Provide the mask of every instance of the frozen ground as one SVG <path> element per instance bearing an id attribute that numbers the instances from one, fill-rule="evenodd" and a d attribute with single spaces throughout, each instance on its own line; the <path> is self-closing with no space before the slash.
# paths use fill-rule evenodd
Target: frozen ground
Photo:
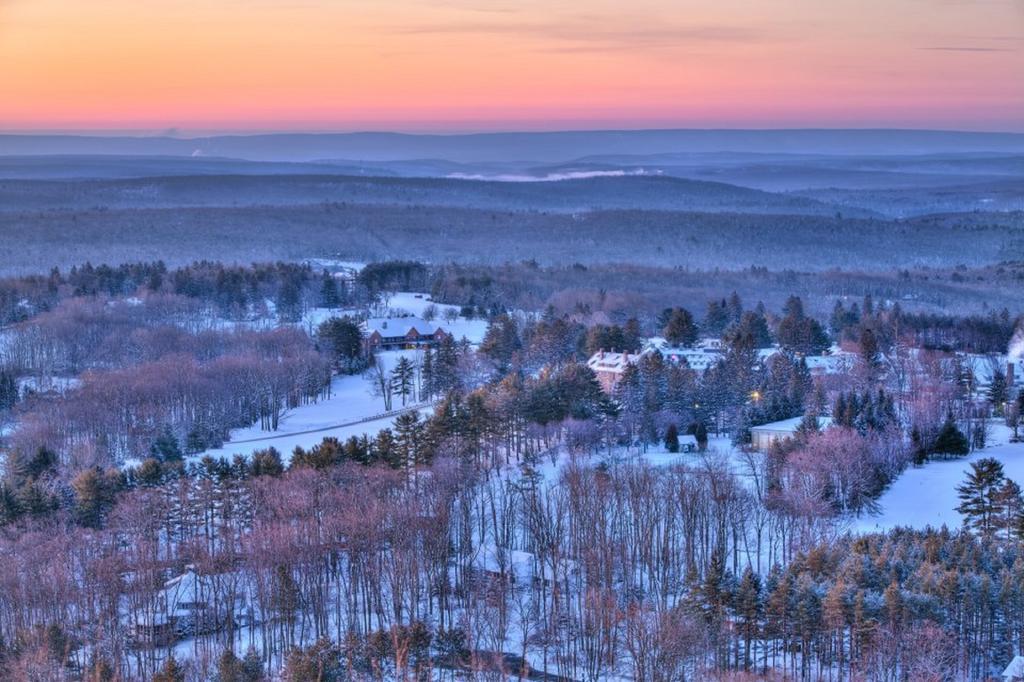
<path id="1" fill-rule="evenodd" d="M 665 467 L 677 464 L 684 464 L 694 468 L 706 462 L 723 460 L 741 481 L 750 481 L 750 469 L 742 452 L 733 446 L 729 437 L 713 437 L 709 438 L 707 452 L 675 453 L 668 452 L 662 443 L 653 444 L 644 451 L 638 452 L 636 448 L 617 447 L 610 452 L 604 451 L 598 454 L 584 457 L 583 461 L 590 466 L 595 466 L 601 463 L 620 464 L 645 462 L 655 467 Z M 553 483 L 557 481 L 563 468 L 571 461 L 571 457 L 564 452 L 559 451 L 555 460 L 548 453 L 543 456 L 537 470 L 544 479 Z M 754 458 L 762 457 L 761 453 L 751 453 Z"/>
<path id="2" fill-rule="evenodd" d="M 223 447 L 209 450 L 196 456 L 230 457 L 236 454 L 248 455 L 255 450 L 272 446 L 279 450 L 286 462 L 297 445 L 307 449 L 328 437 L 346 439 L 352 436 L 372 435 L 392 425 L 395 414 L 386 415 L 383 398 L 373 395 L 371 382 L 361 375 L 335 377 L 332 382 L 332 396 L 328 399 L 291 410 L 281 418 L 277 432 L 263 431 L 256 425 L 231 431 L 229 441 Z M 437 322 L 453 333 L 457 340 L 464 338 L 474 344 L 480 344 L 486 332 L 487 320 L 458 318 L 459 307 L 433 302 L 427 293 L 401 292 L 387 296 L 385 309 L 380 311 L 389 315 L 421 315 L 433 305 Z M 312 333 L 319 323 L 333 316 L 344 315 L 346 311 L 317 308 L 308 311 L 300 325 Z M 382 352 L 377 356 L 389 372 L 403 355 L 418 365 L 421 351 L 404 350 Z M 394 399 L 392 412 L 403 408 L 399 399 Z M 429 413 L 430 407 L 424 407 L 423 414 Z"/>
<path id="3" fill-rule="evenodd" d="M 1024 485 L 1024 443 L 1008 443 L 1012 432 L 1002 424 L 994 424 L 992 428 L 988 447 L 961 459 L 930 462 L 921 467 L 909 467 L 879 498 L 880 512 L 876 515 L 865 515 L 852 521 L 851 530 L 858 532 L 880 532 L 897 527 L 924 528 L 928 526 L 957 528 L 962 525 L 962 516 L 954 509 L 959 505 L 956 489 L 965 479 L 971 463 L 986 457 L 995 458 L 1003 464 L 1005 476 Z"/>
<path id="4" fill-rule="evenodd" d="M 319 443 L 328 436 L 344 440 L 352 436 L 374 435 L 382 429 L 390 427 L 396 415 L 393 411 L 403 409 L 400 399 L 394 398 L 391 415 L 387 416 L 383 398 L 372 394 L 371 382 L 361 375 L 336 376 L 332 382 L 331 398 L 290 410 L 281 418 L 278 430 L 274 432 L 260 430 L 259 424 L 231 431 L 229 442 L 220 448 L 212 449 L 195 456 L 230 457 L 236 454 L 249 455 L 255 450 L 274 446 L 286 462 L 297 445 L 307 449 Z M 386 369 L 390 370 L 402 355 L 417 362 L 419 351 L 391 351 L 378 354 Z M 431 409 L 425 406 L 422 411 L 427 414 Z"/>

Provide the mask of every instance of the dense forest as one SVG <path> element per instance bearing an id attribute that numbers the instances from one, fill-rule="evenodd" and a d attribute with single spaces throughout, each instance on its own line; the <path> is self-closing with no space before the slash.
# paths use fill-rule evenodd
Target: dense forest
<path id="1" fill-rule="evenodd" d="M 578 203 L 554 209 L 531 204 L 512 208 L 443 199 L 361 203 L 327 192 L 323 200 L 292 198 L 279 186 L 252 189 L 252 194 L 225 192 L 218 202 L 192 204 L 187 196 L 162 204 L 146 199 L 154 190 L 141 180 L 118 190 L 119 201 L 105 202 L 82 188 L 82 206 L 61 208 L 61 200 L 0 204 L 0 233 L 4 238 L 0 273 L 19 274 L 42 272 L 56 264 L 66 267 L 86 261 L 113 263 L 162 259 L 176 266 L 206 257 L 232 263 L 331 257 L 363 262 L 401 258 L 443 262 L 499 264 L 534 259 L 546 265 L 625 263 L 696 269 L 744 269 L 752 266 L 805 271 L 977 266 L 1024 258 L 1024 237 L 1020 211 L 1000 213 L 950 213 L 897 220 L 857 216 L 859 212 L 839 209 L 815 215 L 766 207 L 745 214 L 725 199 L 722 208 L 711 210 L 700 201 L 681 200 L 659 211 L 657 201 L 637 200 L 636 205 L 603 207 L 601 197 L 621 195 L 619 187 L 596 187 L 584 192 Z M 504 195 L 527 183 L 494 183 Z M 646 180 L 626 177 L 606 179 L 619 183 Z M 216 186 L 212 180 L 198 179 L 199 187 Z M 623 238 L 623 234 L 643 235 L 638 239 Z"/>
<path id="2" fill-rule="evenodd" d="M 0 423 L 5 424 L 0 506 L 0 665 L 17 679 L 308 680 L 515 678 L 585 681 L 618 677 L 652 681 L 774 675 L 802 679 L 981 679 L 1024 645 L 1024 505 L 1019 488 L 994 464 L 975 463 L 960 492 L 965 528 L 854 535 L 847 530 L 905 470 L 983 450 L 995 424 L 1018 424 L 1024 400 L 1003 374 L 980 390 L 962 353 L 1003 354 L 1020 323 L 1008 310 L 963 316 L 908 312 L 885 299 L 836 297 L 826 314 L 816 315 L 794 294 L 777 307 L 731 295 L 656 307 L 560 307 L 553 283 L 562 271 L 599 290 L 606 270 L 431 266 L 413 261 L 376 262 L 351 277 L 288 262 L 235 267 L 207 261 L 174 269 L 160 263 L 83 267 L 3 281 L 4 341 L 0 362 Z M 286 450 L 238 447 L 234 458 L 203 456 L 239 427 L 255 424 L 272 433 L 287 411 L 328 398 L 336 372 L 358 376 L 397 404 L 430 404 L 429 412 L 406 411 L 378 432 Z M 431 291 L 462 318 L 488 321 L 479 343 L 449 337 L 387 368 L 364 353 L 357 324 L 398 290 Z M 645 349 L 648 336 L 686 347 L 710 337 L 721 346 L 717 362 L 702 372 Z M 586 359 L 614 348 L 636 354 L 611 391 L 604 391 Z M 751 447 L 752 428 L 791 417 L 803 420 L 793 436 L 762 451 Z M 169 631 L 159 614 L 183 583 L 195 607 Z M 812 374 L 807 361 L 828 352 L 847 352 L 850 363 L 835 373 Z M 527 308 L 526 282 L 519 273 L 537 273 L 536 291 L 552 286 L 545 305 Z M 668 464 L 645 459 L 647 452 L 678 452 L 690 436 L 697 450 Z M 313 311 L 327 311 L 316 326 L 305 322 Z"/>

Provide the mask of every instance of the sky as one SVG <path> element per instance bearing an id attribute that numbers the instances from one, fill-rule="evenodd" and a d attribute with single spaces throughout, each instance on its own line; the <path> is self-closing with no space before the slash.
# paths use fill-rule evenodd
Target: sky
<path id="1" fill-rule="evenodd" d="M 183 132 L 296 130 L 307 131 L 391 130 L 452 132 L 501 130 L 698 127 L 702 128 L 891 127 L 1024 131 L 1024 0 L 408 0 L 0 0 L 0 130 L 178 131 Z"/>

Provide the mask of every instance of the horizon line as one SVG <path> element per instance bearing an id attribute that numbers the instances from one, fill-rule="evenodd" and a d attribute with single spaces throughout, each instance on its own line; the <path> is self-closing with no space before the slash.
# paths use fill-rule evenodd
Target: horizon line
<path id="1" fill-rule="evenodd" d="M 972 135 L 1024 135 L 1024 130 L 882 126 L 833 126 L 751 127 L 659 127 L 613 127 L 537 129 L 521 128 L 469 129 L 448 131 L 432 129 L 375 129 L 371 128 L 345 129 L 289 129 L 285 128 L 247 129 L 216 128 L 191 130 L 176 128 L 151 129 L 119 128 L 17 129 L 0 129 L 0 137 L 129 137 L 141 139 L 175 139 L 188 140 L 215 137 L 228 137 L 358 135 L 430 136 L 441 137 L 504 135 L 541 135 L 607 133 L 657 133 L 680 132 L 709 133 L 857 132 L 967 134 Z"/>

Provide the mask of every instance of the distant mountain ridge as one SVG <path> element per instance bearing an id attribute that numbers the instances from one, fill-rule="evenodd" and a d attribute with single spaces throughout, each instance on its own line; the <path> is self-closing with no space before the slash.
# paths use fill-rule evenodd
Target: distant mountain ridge
<path id="1" fill-rule="evenodd" d="M 188 207 L 293 206 L 324 204 L 353 204 L 407 206 L 439 206 L 509 211 L 541 211 L 565 213 L 595 209 L 622 209 L 810 215 L 832 216 L 838 209 L 811 197 L 771 193 L 722 183 L 654 175 L 634 175 L 570 179 L 559 182 L 503 182 L 440 178 L 372 177 L 294 174 L 290 175 L 209 175 L 80 180 L 0 180 L 0 211 L 48 210 L 121 209 Z M 849 208 L 844 210 L 865 216 L 870 213 Z"/>
<path id="2" fill-rule="evenodd" d="M 881 129 L 846 129 L 716 130 L 678 129 L 674 130 L 623 130 L 449 134 L 412 134 L 377 132 L 349 133 L 289 133 L 193 137 L 12 134 L 0 135 L 0 156 L 95 155 L 194 157 L 226 157 L 253 161 L 304 162 L 330 158 L 380 162 L 414 159 L 437 159 L 465 163 L 524 161 L 554 163 L 598 155 L 727 152 L 848 155 L 881 154 L 891 155 L 978 152 L 1024 152 L 1024 133 L 1014 133 Z"/>

